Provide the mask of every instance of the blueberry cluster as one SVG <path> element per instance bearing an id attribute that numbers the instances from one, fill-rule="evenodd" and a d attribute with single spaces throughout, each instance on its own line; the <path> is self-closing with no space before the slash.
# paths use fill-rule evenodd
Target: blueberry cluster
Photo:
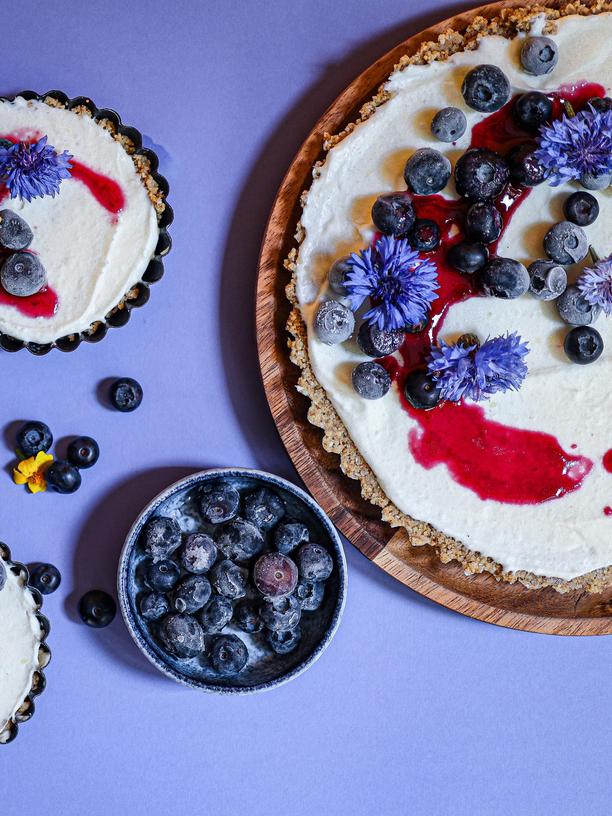
<path id="1" fill-rule="evenodd" d="M 33 238 L 32 230 L 25 220 L 16 213 L 8 209 L 2 209 L 0 213 L 0 248 L 5 256 L 0 270 L 0 282 L 3 288 L 7 293 L 16 297 L 27 297 L 35 294 L 46 286 L 47 278 L 45 270 L 37 255 L 28 250 Z"/>
<path id="2" fill-rule="evenodd" d="M 249 655 L 245 640 L 234 632 L 239 631 L 255 637 L 272 652 L 284 655 L 294 650 L 301 640 L 300 621 L 302 614 L 316 611 L 322 605 L 326 581 L 333 569 L 332 557 L 322 545 L 312 542 L 309 527 L 301 521 L 288 517 L 285 504 L 279 495 L 266 487 L 241 492 L 232 484 L 220 481 L 204 485 L 197 500 L 202 521 L 201 531 L 184 534 L 174 518 L 157 515 L 148 521 L 141 534 L 140 547 L 145 556 L 139 569 L 142 591 L 138 598 L 138 610 L 163 650 L 180 659 L 198 658 L 221 676 L 234 676 L 248 666 Z"/>

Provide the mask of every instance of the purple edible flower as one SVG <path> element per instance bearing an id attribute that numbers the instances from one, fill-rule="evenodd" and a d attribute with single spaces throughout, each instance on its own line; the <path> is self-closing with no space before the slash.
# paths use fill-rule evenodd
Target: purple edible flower
<path id="1" fill-rule="evenodd" d="M 486 340 L 480 347 L 473 345 L 448 344 L 441 342 L 439 347 L 432 349 L 428 369 L 435 379 L 443 399 L 455 402 L 467 397 L 475 401 L 485 400 L 495 393 L 519 389 L 528 371 L 524 358 L 529 351 L 528 347 L 515 332 L 507 335 Z"/>
<path id="2" fill-rule="evenodd" d="M 593 306 L 599 306 L 607 316 L 612 315 L 612 254 L 608 258 L 599 260 L 594 263 L 592 267 L 585 267 L 576 284 L 582 295 L 589 304 Z"/>
<path id="3" fill-rule="evenodd" d="M 612 172 L 612 110 L 600 112 L 588 108 L 571 117 L 566 116 L 540 128 L 538 140 L 539 148 L 534 155 L 549 173 L 548 181 L 553 186 L 587 175 L 594 176 L 606 175 Z"/>
<path id="4" fill-rule="evenodd" d="M 384 236 L 377 241 L 376 245 L 351 256 L 349 263 L 351 268 L 345 281 L 351 308 L 356 311 L 368 297 L 372 307 L 364 314 L 364 319 L 381 330 L 400 330 L 425 320 L 433 300 L 437 298 L 438 280 L 436 266 L 432 260 L 421 258 L 418 252 L 412 249 L 407 240 Z"/>
<path id="5" fill-rule="evenodd" d="M 11 198 L 20 198 L 29 202 L 34 198 L 47 195 L 54 197 L 58 192 L 62 180 L 71 177 L 70 169 L 72 156 L 66 151 L 60 154 L 51 146 L 47 144 L 47 137 L 45 136 L 33 143 L 19 142 L 8 147 L 0 147 L 0 180 L 8 188 Z"/>

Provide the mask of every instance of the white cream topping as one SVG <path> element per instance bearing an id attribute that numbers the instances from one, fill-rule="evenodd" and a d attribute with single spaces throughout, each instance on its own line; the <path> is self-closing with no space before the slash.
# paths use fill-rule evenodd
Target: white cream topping
<path id="1" fill-rule="evenodd" d="M 38 667 L 38 651 L 42 636 L 41 628 L 35 616 L 35 604 L 32 594 L 11 571 L 4 562 L 0 561 L 6 571 L 6 583 L 0 591 L 0 732 L 21 705 L 31 688 L 33 673 Z"/>
<path id="2" fill-rule="evenodd" d="M 516 330 L 530 344 L 529 374 L 520 392 L 502 394 L 482 404 L 487 418 L 515 427 L 552 433 L 566 451 L 590 457 L 595 465 L 581 488 L 560 498 L 536 505 L 519 506 L 485 500 L 453 480 L 444 464 L 426 470 L 413 459 L 407 442 L 410 430 L 419 427 L 402 408 L 395 386 L 381 401 L 367 401 L 353 391 L 349 377 L 355 364 L 366 359 L 353 342 L 327 347 L 313 334 L 311 321 L 320 296 L 327 297 L 326 276 L 332 261 L 367 245 L 374 235 L 369 211 L 376 197 L 384 192 L 405 189 L 403 170 L 406 159 L 418 148 L 429 145 L 445 153 L 454 162 L 469 145 L 472 127 L 486 116 L 467 108 L 460 93 L 462 79 L 472 66 L 489 62 L 503 68 L 516 93 L 528 89 L 553 90 L 564 84 L 586 81 L 604 84 L 608 95 L 612 88 L 612 62 L 609 55 L 612 13 L 586 17 L 570 16 L 558 21 L 559 62 L 552 74 L 535 78 L 523 72 L 518 57 L 524 34 L 510 41 L 498 36 L 484 37 L 476 51 L 458 53 L 446 62 L 409 67 L 392 75 L 386 85 L 393 97 L 331 151 L 308 196 L 302 219 L 305 232 L 297 263 L 298 298 L 308 328 L 310 358 L 315 375 L 389 498 L 404 512 L 431 525 L 501 563 L 507 569 L 569 579 L 612 563 L 612 518 L 603 514 L 604 507 L 612 504 L 612 475 L 603 470 L 602 457 L 612 446 L 607 404 L 612 373 L 612 318 L 600 317 L 596 325 L 605 342 L 604 356 L 588 367 L 569 363 L 561 347 L 568 328 L 557 317 L 554 304 L 539 302 L 528 295 L 513 301 L 479 297 L 451 307 L 440 338 L 451 341 L 466 331 L 484 337 Z M 514 215 L 497 253 L 527 263 L 544 256 L 541 239 L 554 222 L 563 220 L 562 203 L 575 187 L 536 186 Z M 460 107 L 467 115 L 468 129 L 457 145 L 443 145 L 428 130 L 435 111 L 449 105 Z M 612 189 L 596 193 L 601 208 L 598 220 L 586 229 L 591 244 L 603 255 L 611 252 Z M 443 195 L 456 197 L 452 181 Z M 543 21 L 538 19 L 531 33 L 540 33 Z"/>
<path id="3" fill-rule="evenodd" d="M 110 178 L 121 186 L 126 204 L 115 218 L 95 198 L 82 182 L 73 178 L 64 180 L 56 197 L 38 198 L 29 203 L 18 199 L 6 199 L 0 207 L 13 209 L 27 221 L 34 233 L 31 249 L 37 253 L 47 272 L 49 284 L 57 294 L 59 302 L 56 313 L 51 317 L 29 317 L 10 305 L 0 305 L 0 331 L 29 342 L 49 343 L 65 335 L 85 330 L 94 322 L 102 319 L 141 278 L 153 253 L 158 237 L 156 214 L 130 157 L 111 135 L 90 118 L 34 101 L 30 103 L 19 97 L 13 102 L 0 102 L 0 133 L 33 133 L 45 135 L 58 152 L 66 150 L 87 167 Z"/>

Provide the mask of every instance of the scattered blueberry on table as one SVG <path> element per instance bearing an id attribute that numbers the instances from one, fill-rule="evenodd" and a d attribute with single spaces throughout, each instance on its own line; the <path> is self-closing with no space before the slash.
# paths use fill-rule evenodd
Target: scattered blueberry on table
<path id="1" fill-rule="evenodd" d="M 141 385 L 133 378 L 126 377 L 115 380 L 111 385 L 109 391 L 109 396 L 112 406 L 117 410 L 124 413 L 132 412 L 138 408 L 142 402 L 143 398 L 143 390 Z"/>
<path id="2" fill-rule="evenodd" d="M 61 581 L 61 576 L 60 572 L 54 565 L 46 563 L 40 563 L 32 567 L 30 571 L 29 585 L 40 592 L 43 595 L 51 594 L 59 588 Z"/>
<path id="3" fill-rule="evenodd" d="M 79 614 L 83 622 L 94 628 L 102 628 L 108 626 L 113 620 L 116 614 L 116 604 L 113 598 L 107 593 L 101 590 L 90 590 L 81 597 L 78 607 Z"/>

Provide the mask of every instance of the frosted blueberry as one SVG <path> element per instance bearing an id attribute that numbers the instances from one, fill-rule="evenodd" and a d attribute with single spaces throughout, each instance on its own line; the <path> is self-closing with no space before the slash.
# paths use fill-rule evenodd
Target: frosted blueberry
<path id="1" fill-rule="evenodd" d="M 558 299 L 556 303 L 559 314 L 562 320 L 571 325 L 578 326 L 589 325 L 595 322 L 601 311 L 600 307 L 590 305 L 575 285 L 570 285 Z"/>
<path id="2" fill-rule="evenodd" d="M 183 578 L 173 590 L 171 599 L 172 605 L 177 612 L 182 613 L 192 614 L 201 609 L 209 601 L 212 591 L 210 583 L 207 578 L 201 575 L 188 575 Z"/>
<path id="3" fill-rule="evenodd" d="M 145 553 L 149 555 L 154 561 L 165 559 L 175 550 L 181 545 L 181 531 L 179 526 L 175 519 L 167 517 L 153 517 L 148 521 L 144 529 L 142 546 Z"/>
<path id="4" fill-rule="evenodd" d="M 247 560 L 261 551 L 264 545 L 264 540 L 258 527 L 249 521 L 238 517 L 225 525 L 217 540 L 217 547 L 222 551 L 226 558 L 241 561 Z"/>
<path id="5" fill-rule="evenodd" d="M 437 112 L 432 120 L 431 127 L 432 134 L 441 141 L 447 143 L 454 142 L 462 137 L 467 127 L 467 120 L 464 113 L 460 109 L 453 107 L 446 107 Z"/>
<path id="6" fill-rule="evenodd" d="M 525 71 L 533 75 L 542 75 L 550 73 L 556 65 L 558 60 L 558 48 L 556 44 L 551 38 L 541 36 L 527 38 L 522 47 L 520 57 L 522 65 Z"/>
<path id="7" fill-rule="evenodd" d="M 233 606 L 230 600 L 222 596 L 215 595 L 204 608 L 199 613 L 198 618 L 203 630 L 207 634 L 219 633 L 231 620 L 233 615 Z"/>
<path id="8" fill-rule="evenodd" d="M 260 609 L 260 617 L 265 627 L 273 631 L 278 631 L 292 629 L 298 625 L 301 615 L 301 608 L 299 603 L 294 595 L 290 595 L 277 598 L 269 598 L 264 600 Z"/>
<path id="9" fill-rule="evenodd" d="M 440 192 L 449 181 L 452 171 L 449 159 L 436 150 L 429 148 L 420 148 L 408 159 L 404 171 L 404 178 L 409 189 L 417 195 L 428 195 Z"/>
<path id="10" fill-rule="evenodd" d="M 553 300 L 561 295 L 565 290 L 567 286 L 567 274 L 564 268 L 553 261 L 547 260 L 535 260 L 528 268 L 530 279 L 529 291 L 536 299 L 546 301 Z"/>
<path id="11" fill-rule="evenodd" d="M 46 271 L 37 256 L 27 252 L 16 252 L 8 257 L 4 262 L 0 271 L 0 282 L 7 293 L 19 297 L 28 297 L 40 291 L 46 283 Z"/>
<path id="12" fill-rule="evenodd" d="M 353 370 L 352 375 L 352 382 L 354 390 L 362 397 L 369 400 L 374 400 L 382 398 L 389 390 L 391 386 L 391 379 L 385 368 L 381 365 L 373 361 L 369 361 L 358 364 Z"/>
<path id="13" fill-rule="evenodd" d="M 191 658 L 196 656 L 204 650 L 205 643 L 203 630 L 195 618 L 189 615 L 179 614 L 171 614 L 164 618 L 159 629 L 159 635 L 163 645 L 168 651 L 180 658 Z"/>
<path id="14" fill-rule="evenodd" d="M 278 654 L 283 655 L 288 654 L 298 646 L 301 638 L 301 631 L 299 626 L 290 630 L 272 631 L 268 631 L 268 642 L 273 651 Z"/>
<path id="15" fill-rule="evenodd" d="M 526 268 L 519 262 L 513 259 L 495 257 L 481 270 L 480 275 L 481 286 L 485 294 L 499 298 L 512 299 L 519 297 L 528 291 L 530 283 L 530 277 Z"/>
<path id="16" fill-rule="evenodd" d="M 565 265 L 576 263 L 584 259 L 588 252 L 588 240 L 586 234 L 582 228 L 568 221 L 564 221 L 556 224 L 548 231 L 544 238 L 544 250 L 550 258 L 558 263 Z"/>
<path id="17" fill-rule="evenodd" d="M 355 321 L 354 315 L 348 307 L 337 301 L 330 300 L 322 302 L 319 306 L 314 319 L 314 328 L 317 335 L 324 344 L 331 345 L 341 343 L 349 339 L 354 331 Z"/>
<path id="18" fill-rule="evenodd" d="M 498 110 L 509 100 L 511 91 L 509 80 L 501 69 L 494 65 L 482 64 L 469 71 L 464 80 L 461 91 L 465 101 L 468 106 L 480 112 L 493 112 Z"/>
<path id="19" fill-rule="evenodd" d="M 244 597 L 246 593 L 248 578 L 248 571 L 227 559 L 219 562 L 214 566 L 211 572 L 211 581 L 213 586 L 217 593 L 233 600 Z"/>

